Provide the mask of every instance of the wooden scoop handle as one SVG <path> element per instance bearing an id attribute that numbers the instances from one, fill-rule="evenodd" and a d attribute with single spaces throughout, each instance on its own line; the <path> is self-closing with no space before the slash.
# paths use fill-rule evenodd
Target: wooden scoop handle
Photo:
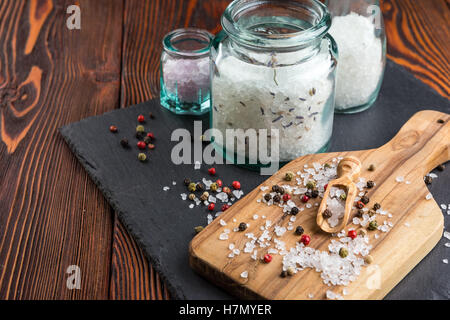
<path id="1" fill-rule="evenodd" d="M 319 227 L 324 231 L 328 233 L 336 233 L 342 230 L 346 226 L 349 219 L 355 197 L 357 193 L 357 189 L 354 182 L 359 178 L 361 170 L 361 161 L 352 155 L 341 160 L 339 164 L 338 163 L 337 174 L 338 178 L 328 183 L 327 189 L 322 200 L 317 214 L 316 221 Z M 323 217 L 323 213 L 327 208 L 327 201 L 330 191 L 333 186 L 346 187 L 347 195 L 345 205 L 345 210 L 343 218 L 341 219 L 341 223 L 334 227 L 330 227 L 328 223 Z"/>

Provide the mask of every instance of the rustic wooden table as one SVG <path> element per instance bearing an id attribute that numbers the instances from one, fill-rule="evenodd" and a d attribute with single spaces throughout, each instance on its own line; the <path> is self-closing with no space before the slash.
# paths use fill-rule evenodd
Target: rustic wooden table
<path id="1" fill-rule="evenodd" d="M 42 0 L 0 0 L 0 299 L 165 299 L 169 297 L 164 285 L 88 176 L 67 147 L 57 131 L 60 126 L 88 117 L 141 102 L 159 95 L 159 60 L 162 38 L 165 33 L 178 27 L 197 26 L 216 32 L 220 29 L 219 18 L 229 0 L 82 0 L 74 2 L 81 7 L 81 30 L 69 30 L 66 26 L 67 8 L 74 1 Z M 420 79 L 446 97 L 450 98 L 450 27 L 449 0 L 383 0 L 382 7 L 386 25 L 389 58 L 405 66 Z M 81 271 L 81 289 L 69 290 L 66 286 L 69 265 L 78 265 Z"/>

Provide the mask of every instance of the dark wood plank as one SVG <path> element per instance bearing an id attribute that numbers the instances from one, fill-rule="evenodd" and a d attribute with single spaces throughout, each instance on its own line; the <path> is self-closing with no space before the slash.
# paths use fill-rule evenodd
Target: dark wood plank
<path id="1" fill-rule="evenodd" d="M 111 210 L 101 194 L 79 164 L 57 132 L 59 126 L 118 107 L 119 93 L 122 4 L 121 0 L 78 1 L 82 11 L 81 30 L 69 30 L 66 26 L 66 9 L 73 1 L 32 0 L 28 1 L 4 0 L 0 2 L 0 166 L 0 299 L 106 299 L 109 294 L 109 286 L 112 234 Z M 67 275 L 66 270 L 69 265 L 78 265 L 81 270 L 81 290 L 68 290 L 66 286 Z"/>
<path id="2" fill-rule="evenodd" d="M 450 12 L 448 0 L 429 0 L 425 1 L 403 0 L 382 0 L 382 10 L 384 14 L 388 44 L 388 57 L 404 66 L 418 78 L 432 87 L 445 97 L 450 98 Z"/>
<path id="3" fill-rule="evenodd" d="M 220 16 L 230 1 L 218 0 L 213 1 L 205 0 L 155 0 L 151 1 L 131 0 L 125 0 L 124 24 L 123 58 L 122 67 L 121 107 L 126 107 L 159 96 L 159 60 L 162 47 L 161 42 L 164 35 L 168 32 L 176 28 L 192 26 L 203 28 L 215 33 L 220 30 Z M 159 277 L 148 263 L 143 254 L 126 232 L 116 218 L 114 238 L 112 266 L 111 299 L 168 299 L 168 293 Z"/>

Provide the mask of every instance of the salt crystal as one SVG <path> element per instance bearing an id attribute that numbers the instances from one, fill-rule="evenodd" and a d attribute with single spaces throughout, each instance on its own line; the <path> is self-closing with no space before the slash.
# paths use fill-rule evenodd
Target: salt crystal
<path id="1" fill-rule="evenodd" d="M 229 237 L 227 233 L 222 233 L 219 235 L 219 239 L 222 240 L 227 240 Z"/>
<path id="2" fill-rule="evenodd" d="M 231 250 L 233 250 L 235 247 L 234 243 L 230 243 L 228 248 Z"/>
<path id="3" fill-rule="evenodd" d="M 434 179 L 435 178 L 439 177 L 438 176 L 438 175 L 434 173 L 430 173 L 427 175 Z"/>
<path id="4" fill-rule="evenodd" d="M 245 271 L 241 273 L 240 276 L 243 278 L 248 278 L 248 271 Z"/>
<path id="5" fill-rule="evenodd" d="M 412 184 L 410 183 L 412 182 L 407 180 L 405 183 L 408 185 Z"/>
<path id="6" fill-rule="evenodd" d="M 170 187 L 166 186 L 164 188 L 163 186 L 163 191 L 167 191 L 170 190 Z"/>
<path id="7" fill-rule="evenodd" d="M 227 223 L 222 219 L 221 218 L 219 223 L 223 226 L 227 225 Z"/>
<path id="8" fill-rule="evenodd" d="M 430 193 L 428 193 L 425 198 L 427 200 L 433 199 L 432 198 L 432 194 Z"/>
<path id="9" fill-rule="evenodd" d="M 257 220 L 259 216 L 256 214 L 254 216 L 253 214 L 253 219 L 256 220 Z"/>
<path id="10" fill-rule="evenodd" d="M 446 231 L 444 231 L 443 236 L 448 239 L 450 240 L 450 232 Z"/>
<path id="11" fill-rule="evenodd" d="M 443 210 L 446 210 L 447 209 L 447 205 L 446 204 L 442 204 L 440 205 Z"/>
<path id="12" fill-rule="evenodd" d="M 180 194 L 180 195 L 182 199 L 182 200 L 186 200 L 187 198 L 187 194 L 185 193 L 184 193 Z"/>
<path id="13" fill-rule="evenodd" d="M 407 227 L 410 227 L 410 223 L 407 222 L 403 224 Z"/>
<path id="14" fill-rule="evenodd" d="M 445 247 L 450 247 L 450 243 L 446 242 L 448 243 L 445 243 Z"/>
<path id="15" fill-rule="evenodd" d="M 444 259 L 441 261 L 445 264 L 448 264 L 448 259 Z"/>
<path id="16" fill-rule="evenodd" d="M 270 188 L 266 186 L 262 186 L 261 188 L 260 186 L 260 190 L 264 192 L 265 191 L 269 189 Z"/>
<path id="17" fill-rule="evenodd" d="M 190 209 L 194 208 L 194 204 L 190 204 L 189 207 Z"/>
<path id="18" fill-rule="evenodd" d="M 403 182 L 404 181 L 404 177 L 402 176 L 397 176 L 396 179 L 397 182 Z"/>
<path id="19" fill-rule="evenodd" d="M 310 293 L 309 292 L 308 296 L 311 300 L 312 299 L 314 298 L 314 294 Z"/>

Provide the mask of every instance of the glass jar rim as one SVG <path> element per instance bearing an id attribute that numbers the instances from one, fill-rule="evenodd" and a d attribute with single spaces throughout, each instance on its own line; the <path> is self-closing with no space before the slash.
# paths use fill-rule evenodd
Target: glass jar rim
<path id="1" fill-rule="evenodd" d="M 190 28 L 184 28 L 176 29 L 170 32 L 164 36 L 163 40 L 163 44 L 164 50 L 170 54 L 177 55 L 185 57 L 199 57 L 208 55 L 210 51 L 214 37 L 211 33 L 206 30 L 202 29 L 189 27 Z M 177 48 L 175 43 L 178 39 L 178 41 L 184 40 L 183 37 L 188 37 L 192 40 L 195 40 L 199 42 L 203 42 L 205 46 L 193 50 L 181 48 Z"/>
<path id="2" fill-rule="evenodd" d="M 229 36 L 235 41 L 245 44 L 252 47 L 267 48 L 282 48 L 303 47 L 308 45 L 316 40 L 324 37 L 331 26 L 331 16 L 326 6 L 318 0 L 234 0 L 226 9 L 221 19 L 221 23 L 224 31 Z M 313 24 L 308 28 L 300 31 L 278 34 L 264 34 L 243 28 L 241 28 L 238 22 L 240 17 L 244 13 L 254 9 L 259 6 L 268 4 L 282 6 L 292 5 L 301 8 L 310 10 L 310 12 L 315 14 L 316 18 Z"/>

